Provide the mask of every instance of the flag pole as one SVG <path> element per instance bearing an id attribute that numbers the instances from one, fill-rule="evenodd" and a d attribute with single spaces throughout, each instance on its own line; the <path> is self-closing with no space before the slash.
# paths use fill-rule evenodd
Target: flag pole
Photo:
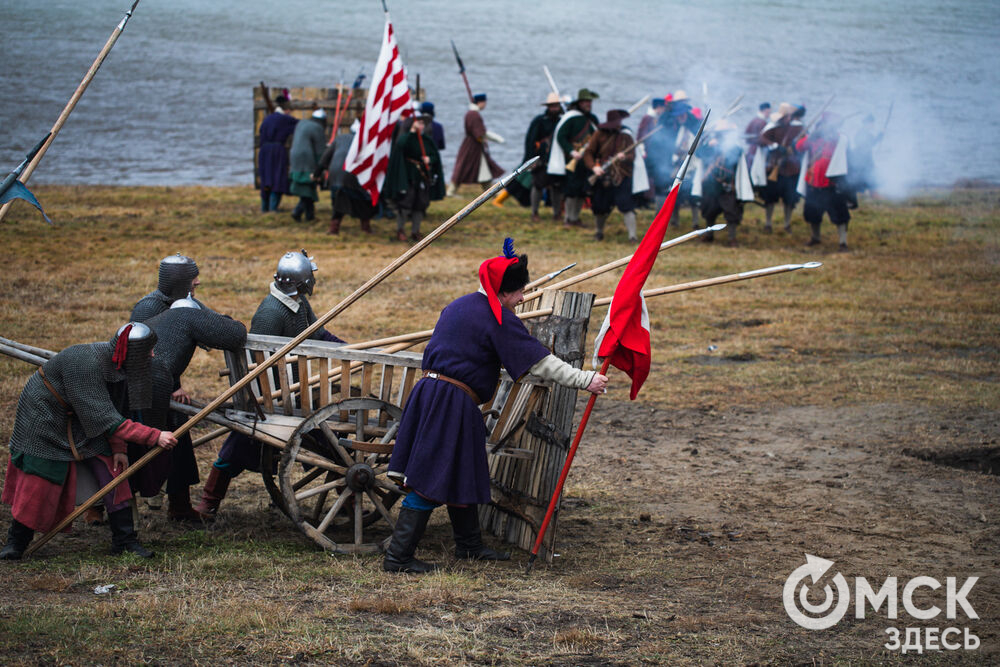
<path id="1" fill-rule="evenodd" d="M 571 465 L 597 398 L 597 394 L 591 394 L 571 446 L 569 450 L 556 487 L 551 498 L 544 518 L 539 530 L 525 571 L 529 574 L 532 569 L 542 542 L 558 501 Z M 610 356 L 605 359 L 599 372 L 602 376 L 607 372 L 610 362 Z"/>
<path id="2" fill-rule="evenodd" d="M 416 244 L 410 248 L 282 347 L 266 360 L 258 364 L 254 369 L 207 405 L 173 432 L 177 438 L 186 433 L 244 387 L 291 352 L 294 348 L 306 340 L 331 320 L 428 246 L 502 189 L 521 173 L 529 169 L 540 159 L 536 156 L 505 176 Z M 30 545 L 23 555 L 29 556 L 67 526 L 87 509 L 165 450 L 157 446 L 151 449 L 67 516 L 56 526 Z"/>
<path id="3" fill-rule="evenodd" d="M 114 46 L 140 0 L 134 0 L 133 4 L 115 28 L 104 46 L 50 130 L 50 135 L 25 169 L 20 179 L 22 183 L 26 184 L 34 170 L 59 132 L 106 58 L 110 51 Z M 0 210 L 0 223 L 5 218 L 13 202 L 4 203 Z"/>

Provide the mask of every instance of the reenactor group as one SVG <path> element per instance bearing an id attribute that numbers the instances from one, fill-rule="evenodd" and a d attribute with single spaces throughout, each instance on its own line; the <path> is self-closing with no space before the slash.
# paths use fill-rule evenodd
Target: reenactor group
<path id="1" fill-rule="evenodd" d="M 150 499 L 166 487 L 169 519 L 197 524 L 214 519 L 233 479 L 246 469 L 259 471 L 262 445 L 249 436 L 231 432 L 212 466 L 197 506 L 191 504 L 190 487 L 200 481 L 190 436 L 173 434 L 186 418 L 171 409 L 170 402 L 191 403 L 182 378 L 197 346 L 242 354 L 248 331 L 242 323 L 212 310 L 194 296 L 201 279 L 195 260 L 177 253 L 159 262 L 157 289 L 138 300 L 126 322 L 106 341 L 73 345 L 54 355 L 32 374 L 20 395 L 9 445 L 10 455 L 1 500 L 11 507 L 12 519 L 0 556 L 1 560 L 21 560 L 37 532 L 51 532 L 83 503 L 156 446 L 166 450 L 104 496 L 102 505 L 111 531 L 111 554 L 155 555 L 140 543 L 135 526 L 133 493 Z M 437 567 L 413 556 L 433 508 L 446 504 L 453 528 L 458 559 L 507 560 L 510 555 L 487 548 L 482 542 L 477 505 L 491 500 L 481 403 L 494 392 L 502 367 L 514 378 L 528 373 L 577 389 L 603 393 L 608 379 L 600 373 L 575 369 L 531 336 L 514 312 L 530 279 L 527 255 L 514 253 L 512 240 L 506 239 L 503 255 L 485 260 L 479 268 L 480 290 L 457 299 L 444 309 L 424 352 L 423 377 L 416 383 L 404 409 L 388 471 L 405 495 L 382 566 L 389 572 L 428 572 Z M 266 294 L 252 317 L 249 333 L 294 338 L 318 321 L 309 301 L 315 287 L 316 262 L 303 250 L 282 255 Z M 335 346 L 345 342 L 322 327 L 310 337 Z"/>
<path id="2" fill-rule="evenodd" d="M 775 206 L 782 203 L 783 230 L 790 232 L 793 209 L 804 198 L 803 217 L 810 226 L 809 245 L 820 244 L 820 223 L 825 213 L 838 230 L 840 250 L 846 251 L 849 210 L 857 206 L 857 192 L 874 190 L 872 151 L 881 139 L 870 114 L 850 142 L 841 132 L 842 117 L 825 111 L 806 127 L 804 106 L 781 102 L 776 111 L 764 102 L 742 132 L 730 118 L 738 106 L 709 123 L 695 154 L 690 176 L 681 184 L 674 213 L 674 223 L 681 210 L 690 210 L 693 228 L 712 226 L 721 214 L 726 223 L 729 244 L 734 246 L 747 202 L 762 206 L 765 213 L 763 232 L 772 233 Z M 532 119 L 525 134 L 523 161 L 540 158 L 529 173 L 521 174 L 492 203 L 502 207 L 509 194 L 529 208 L 535 222 L 545 201 L 567 229 L 583 228 L 582 213 L 588 206 L 594 215 L 594 240 L 603 241 L 608 217 L 616 209 L 621 213 L 629 241 L 638 242 L 637 209 L 660 207 L 671 188 L 678 169 L 700 128 L 703 113 L 682 89 L 651 101 L 634 134 L 627 124 L 630 114 L 626 109 L 608 109 L 602 122 L 592 109 L 600 94 L 583 87 L 572 101 L 553 92 L 541 103 L 545 110 Z M 464 134 L 451 177 L 445 188 L 441 156 L 445 146 L 444 129 L 434 119 L 434 104 L 425 101 L 396 126 L 387 173 L 378 206 L 343 165 L 356 128 L 326 146 L 323 136 L 324 111 L 317 109 L 312 118 L 297 123 L 281 109 L 287 98 L 278 97 L 278 108 L 261 124 L 261 209 L 274 210 L 284 191 L 301 197 L 292 215 L 297 220 L 314 220 L 317 183 L 331 192 L 333 211 L 329 233 L 338 234 L 344 214 L 359 218 L 363 232 L 372 233 L 371 218 L 395 211 L 397 227 L 393 240 L 416 242 L 422 238 L 420 227 L 430 201 L 441 199 L 466 183 L 486 187 L 505 172 L 490 155 L 489 143 L 503 143 L 505 139 L 487 129 L 482 114 L 488 103 L 486 94 L 473 95 L 464 118 Z M 282 162 L 278 146 L 292 134 L 291 165 Z M 702 236 L 703 241 L 715 240 L 710 231 Z M 265 169 L 265 159 L 275 163 Z"/>

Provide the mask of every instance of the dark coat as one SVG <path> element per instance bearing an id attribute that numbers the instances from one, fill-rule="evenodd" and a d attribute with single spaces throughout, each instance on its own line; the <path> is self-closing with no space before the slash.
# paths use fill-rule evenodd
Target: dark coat
<path id="1" fill-rule="evenodd" d="M 298 119 L 286 114 L 275 111 L 267 116 L 262 122 L 259 130 L 260 142 L 258 161 L 260 187 L 280 193 L 288 193 L 289 158 L 285 143 L 289 136 L 294 132 Z"/>
<path id="2" fill-rule="evenodd" d="M 394 200 L 402 198 L 409 191 L 418 187 L 427 187 L 430 201 L 444 199 L 445 193 L 443 173 L 440 156 L 433 142 L 423 137 L 423 151 L 416 132 L 408 131 L 401 134 L 394 144 L 389 160 L 386 177 L 381 195 Z M 425 152 L 430 161 L 429 169 L 424 168 L 422 157 Z"/>
<path id="3" fill-rule="evenodd" d="M 488 503 L 490 499 L 490 478 L 485 447 L 486 431 L 482 414 L 476 402 L 459 387 L 441 380 L 422 378 L 415 386 L 406 404 L 388 470 L 403 474 L 409 487 L 432 501 L 456 504 Z M 460 297 L 443 310 L 424 353 L 422 367 L 468 384 L 483 403 L 492 396 L 499 381 L 501 366 L 515 379 L 521 377 L 536 363 L 549 354 L 549 350 L 529 333 L 519 318 L 512 311 L 502 310 L 503 325 L 498 325 L 484 294 L 477 292 Z"/>

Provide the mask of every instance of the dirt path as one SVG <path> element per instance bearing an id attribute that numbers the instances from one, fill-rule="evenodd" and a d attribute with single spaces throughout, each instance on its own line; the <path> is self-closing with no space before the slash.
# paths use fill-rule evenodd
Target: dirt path
<path id="1" fill-rule="evenodd" d="M 920 607 L 943 605 L 945 577 L 981 577 L 968 598 L 981 619 L 970 621 L 962 615 L 952 625 L 969 628 L 983 640 L 977 658 L 998 652 L 1000 533 L 996 518 L 1000 499 L 1000 465 L 996 465 L 1000 415 L 988 412 L 969 414 L 909 405 L 887 405 L 741 409 L 657 410 L 640 404 L 599 402 L 572 478 L 558 538 L 564 553 L 593 551 L 585 538 L 595 522 L 604 521 L 603 549 L 621 540 L 627 552 L 661 558 L 662 569 L 676 574 L 669 593 L 655 597 L 665 606 L 655 613 L 683 629 L 733 636 L 746 631 L 771 647 L 734 655 L 757 661 L 770 655 L 801 656 L 824 650 L 835 656 L 870 656 L 881 651 L 886 626 L 948 627 L 944 617 L 922 622 L 907 618 L 900 600 L 900 618 L 892 622 L 881 612 L 856 621 L 849 616 L 829 631 L 807 631 L 792 623 L 784 611 L 780 595 L 786 578 L 810 553 L 836 562 L 821 585 L 839 570 L 853 586 L 855 576 L 864 576 L 876 589 L 887 576 L 896 575 L 900 590 L 914 576 L 936 577 L 943 589 L 914 597 Z M 938 456 L 968 467 L 991 466 L 993 474 L 956 468 L 920 459 Z M 963 652 L 939 654 L 952 660 Z"/>

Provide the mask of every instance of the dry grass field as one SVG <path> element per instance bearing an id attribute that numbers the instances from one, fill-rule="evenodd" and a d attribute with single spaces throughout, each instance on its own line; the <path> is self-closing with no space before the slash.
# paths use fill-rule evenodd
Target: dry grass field
<path id="1" fill-rule="evenodd" d="M 824 267 L 650 299 L 655 363 L 638 401 L 628 402 L 628 378 L 612 370 L 612 390 L 600 399 L 567 486 L 557 531 L 558 559 L 525 575 L 526 554 L 517 550 L 509 564 L 469 564 L 452 559 L 446 514 L 436 513 L 419 553 L 446 566 L 425 578 L 383 574 L 378 557 L 332 557 L 319 550 L 270 504 L 259 479 L 247 473 L 236 481 L 215 525 L 189 529 L 167 521 L 165 511 L 142 510 L 141 538 L 160 555 L 152 561 L 107 557 L 107 527 L 76 526 L 22 563 L 0 563 L 0 653 L 5 664 L 818 664 L 884 664 L 911 658 L 883 648 L 886 627 L 967 627 L 983 641 L 977 651 L 927 651 L 922 661 L 984 665 L 1000 657 L 1000 517 L 1000 299 L 1000 191 L 971 188 L 921 194 L 903 203 L 865 202 L 850 224 L 850 253 L 836 253 L 835 230 L 824 225 L 824 245 L 805 249 L 806 227 L 796 212 L 792 234 L 761 232 L 762 209 L 748 207 L 737 248 L 693 242 L 663 252 L 646 287 L 656 287 L 780 264 L 821 261 Z M 287 211 L 262 216 L 251 188 L 47 187 L 35 189 L 55 226 L 21 203 L 0 226 L 0 336 L 48 349 L 110 337 L 137 299 L 154 288 L 158 259 L 176 251 L 196 257 L 201 269 L 200 300 L 248 323 L 282 252 L 306 248 L 319 265 L 313 308 L 324 313 L 406 248 L 387 239 L 395 224 L 379 219 L 372 237 L 347 220 L 339 237 L 325 235 L 325 222 L 293 223 Z M 534 276 L 576 261 L 582 271 L 631 253 L 617 213 L 604 243 L 547 219 L 537 224 L 510 198 L 504 210 L 486 204 L 331 323 L 328 328 L 352 342 L 431 327 L 444 304 L 476 287 L 476 268 L 509 234 L 530 258 Z M 807 552 L 827 558 L 850 581 L 863 575 L 874 587 L 887 577 L 981 577 L 968 598 L 980 619 L 935 620 L 887 619 L 884 609 L 818 632 L 794 625 L 781 604 L 782 585 Z M 33 367 L 0 355 L 0 462 L 4 466 L 17 397 Z M 221 354 L 198 352 L 183 382 L 196 398 L 211 399 L 224 389 Z M 474 194 L 433 204 L 426 229 L 444 220 Z M 620 274 L 617 270 L 577 287 L 608 297 Z M 943 589 L 917 593 L 918 607 L 944 606 Z M 204 477 L 218 443 L 198 451 Z M 669 238 L 691 229 L 686 212 Z M 94 586 L 112 583 L 114 592 L 95 596 Z"/>

